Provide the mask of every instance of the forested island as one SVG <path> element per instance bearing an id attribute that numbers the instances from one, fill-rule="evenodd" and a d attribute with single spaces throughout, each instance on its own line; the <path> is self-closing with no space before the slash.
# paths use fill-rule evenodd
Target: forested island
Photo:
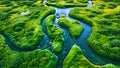
<path id="1" fill-rule="evenodd" d="M 120 68 L 120 24 L 120 0 L 0 0 L 0 68 Z"/>

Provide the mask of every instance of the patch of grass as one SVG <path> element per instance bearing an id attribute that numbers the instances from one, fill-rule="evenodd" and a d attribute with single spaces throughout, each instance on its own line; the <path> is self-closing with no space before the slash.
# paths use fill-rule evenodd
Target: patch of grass
<path id="1" fill-rule="evenodd" d="M 29 7 L 27 3 L 30 1 L 24 0 L 26 1 L 21 1 L 22 2 L 26 2 L 24 3 L 26 4 L 22 3 L 23 6 L 19 5 L 18 2 L 21 2 L 19 1 L 11 1 L 9 2 L 14 4 L 11 6 L 4 6 L 7 4 L 4 4 L 0 5 L 0 20 L 1 18 L 0 23 L 0 31 L 7 35 L 13 43 L 16 46 L 21 49 L 26 50 L 32 50 L 36 48 L 37 48 L 38 45 L 41 38 L 44 34 L 42 30 L 41 26 L 40 26 L 43 19 L 44 18 L 50 14 L 56 13 L 55 12 L 55 10 L 51 8 L 45 7 L 41 4 L 43 3 L 38 3 L 41 5 L 35 4 L 36 0 L 32 1 L 34 5 L 35 6 L 29 5 Z M 22 13 L 26 13 L 27 14 L 22 14 Z M 33 30 L 30 29 L 32 28 Z"/>
<path id="2" fill-rule="evenodd" d="M 4 38 L 1 34 L 0 37 L 0 60 L 1 58 L 0 63 L 1 64 L 3 68 L 27 68 L 27 67 L 31 68 L 35 68 L 39 67 L 44 68 L 54 68 L 56 67 L 57 59 L 58 59 L 56 55 L 52 53 L 48 50 L 41 50 L 39 49 L 27 52 L 17 52 L 10 49 L 6 43 Z"/>
<path id="3" fill-rule="evenodd" d="M 47 31 L 48 36 L 53 40 L 52 47 L 54 52 L 57 53 L 61 51 L 63 43 L 64 43 L 64 39 L 62 37 L 63 31 L 61 29 L 54 25 L 54 23 L 53 23 L 55 19 L 55 15 L 52 15 L 48 16 L 45 20 L 44 24 Z"/>
<path id="4" fill-rule="evenodd" d="M 60 25 L 68 29 L 70 34 L 73 38 L 78 38 L 82 32 L 83 31 L 83 27 L 80 25 L 81 24 L 76 21 L 70 20 L 63 15 L 62 14 L 58 22 L 59 24 Z"/>
<path id="5" fill-rule="evenodd" d="M 70 51 L 66 57 L 63 62 L 63 68 L 82 68 L 80 67 L 87 68 L 119 68 L 120 66 L 116 66 L 112 64 L 108 64 L 101 66 L 92 64 L 82 53 L 81 49 L 76 45 L 73 45 L 73 46 Z"/>
<path id="6" fill-rule="evenodd" d="M 113 9 L 117 7 L 117 4 L 111 3 L 109 5 L 108 3 L 108 8 Z"/>
<path id="7" fill-rule="evenodd" d="M 60 0 L 56 0 L 50 1 L 52 0 L 47 0 L 46 4 L 50 6 L 55 6 L 60 8 L 71 7 L 83 7 L 87 6 L 86 2 L 89 0 L 62 0 L 58 1 Z"/>
<path id="8" fill-rule="evenodd" d="M 72 68 L 70 67 L 75 68 L 76 67 L 77 68 L 81 67 L 88 68 L 102 68 L 102 67 L 95 65 L 94 65 L 90 62 L 88 61 L 90 60 L 86 60 L 88 59 L 84 57 L 81 50 L 77 45 L 73 45 L 72 49 L 70 51 L 65 59 L 64 58 L 63 64 L 63 68 Z"/>
<path id="9" fill-rule="evenodd" d="M 117 8 L 120 7 L 117 2 L 107 2 L 95 0 L 93 2 L 93 5 L 91 7 L 85 8 L 74 8 L 74 9 L 70 11 L 69 15 L 74 18 L 82 21 L 85 23 L 89 24 L 92 28 L 92 32 L 88 40 L 89 45 L 93 48 L 94 51 L 101 55 L 111 58 L 115 59 L 119 59 L 120 61 L 120 55 L 119 50 L 120 52 L 120 47 L 117 45 L 119 45 L 120 37 L 120 27 L 119 25 L 120 21 L 118 20 L 119 16 L 119 12 L 120 8 Z M 117 5 L 117 7 L 111 8 L 108 8 L 108 5 L 111 3 Z M 99 7 L 98 3 L 99 5 L 101 2 L 104 6 L 105 5 L 103 9 L 99 8 Z M 112 40 L 109 39 L 112 38 L 114 37 L 114 39 Z M 91 13 L 92 15 L 92 16 L 90 15 Z"/>
<path id="10" fill-rule="evenodd" d="M 89 1 L 87 0 L 78 0 L 79 2 L 86 3 Z"/>
<path id="11" fill-rule="evenodd" d="M 56 53 L 61 51 L 62 50 L 62 46 L 64 41 L 64 38 L 60 37 L 56 37 L 53 41 L 52 46 L 54 52 L 56 52 Z"/>

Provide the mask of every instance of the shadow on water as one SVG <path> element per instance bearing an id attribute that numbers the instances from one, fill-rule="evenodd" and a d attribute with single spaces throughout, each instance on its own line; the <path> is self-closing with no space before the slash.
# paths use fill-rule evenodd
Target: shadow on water
<path id="1" fill-rule="evenodd" d="M 41 25 L 42 25 L 42 29 L 44 33 L 44 35 L 40 41 L 40 49 L 47 49 L 51 51 L 52 51 L 52 47 L 51 46 L 52 40 L 48 37 L 46 28 L 44 26 L 44 22 L 45 18 L 44 18 Z"/>
<path id="2" fill-rule="evenodd" d="M 52 9 L 53 7 L 56 11 L 55 16 L 56 14 L 56 18 L 54 22 L 54 23 L 56 26 L 61 28 L 64 32 L 63 36 L 65 40 L 64 44 L 63 45 L 62 51 L 58 54 L 56 54 L 58 57 L 58 61 L 57 68 L 62 68 L 62 63 L 64 59 L 67 55 L 74 44 L 76 44 L 81 48 L 82 52 L 87 59 L 93 63 L 99 65 L 104 65 L 108 63 L 113 63 L 111 64 L 119 65 L 120 63 L 120 61 L 115 60 L 105 57 L 99 55 L 94 52 L 89 45 L 88 46 L 87 40 L 91 33 L 91 27 L 83 22 L 77 20 L 70 17 L 69 16 L 69 11 L 73 8 L 57 8 L 52 6 Z M 81 24 L 84 29 L 82 33 L 79 38 L 75 39 L 71 38 L 70 34 L 69 34 L 68 30 L 60 26 L 59 26 L 58 22 L 60 15 L 61 15 L 63 14 L 68 18 L 72 20 L 76 20 L 77 21 Z M 91 6 L 92 5 L 92 1 L 90 0 L 89 0 L 87 4 L 87 6 Z M 44 5 L 46 1 L 47 0 L 45 0 Z"/>
<path id="3" fill-rule="evenodd" d="M 69 11 L 73 8 L 63 8 L 65 9 L 53 7 L 55 10 L 56 8 L 56 14 L 55 12 L 56 18 L 54 22 L 55 25 L 60 28 L 64 31 L 63 37 L 65 40 L 64 44 L 63 45 L 62 51 L 58 54 L 56 54 L 58 57 L 58 61 L 57 68 L 62 68 L 62 63 L 64 59 L 67 55 L 74 44 L 76 44 L 81 48 L 83 53 L 85 57 L 93 63 L 99 65 L 103 65 L 109 63 L 116 64 L 114 65 L 119 65 L 120 63 L 120 61 L 115 60 L 107 58 L 108 57 L 104 57 L 97 54 L 90 48 L 87 42 L 87 39 L 91 33 L 91 27 L 83 22 L 77 20 L 70 17 L 69 17 L 68 13 L 69 15 Z M 68 18 L 72 20 L 76 20 L 77 21 L 82 25 L 84 29 L 82 33 L 78 39 L 75 39 L 71 38 L 70 34 L 69 34 L 68 30 L 58 25 L 58 21 L 61 14 L 63 14 Z M 51 39 L 47 36 L 45 27 L 44 26 L 44 19 L 42 23 L 42 28 L 45 34 L 40 41 L 40 46 L 41 44 L 40 48 L 43 49 L 47 49 L 51 51 L 52 51 L 51 43 L 52 43 Z M 5 38 L 6 45 L 7 43 L 8 45 L 9 46 L 11 50 L 19 51 L 23 51 L 22 50 L 15 46 L 11 41 L 8 36 L 1 32 L 0 33 L 0 34 L 4 36 Z M 92 5 L 92 1 L 88 1 L 88 6 L 91 6 Z M 46 0 L 43 1 L 45 2 L 43 2 L 46 7 L 48 5 L 45 5 Z M 2 67 L 0 64 L 0 68 Z"/>
<path id="4" fill-rule="evenodd" d="M 22 50 L 14 45 L 9 38 L 9 37 L 2 32 L 0 32 L 0 33 L 5 39 L 5 43 L 8 44 L 8 45 L 11 50 L 18 51 L 22 51 Z"/>
<path id="5" fill-rule="evenodd" d="M 10 39 L 7 35 L 2 32 L 0 32 L 0 36 L 1 35 L 5 38 L 5 42 L 9 47 L 10 49 L 18 52 L 24 52 L 31 51 L 39 47 L 35 46 L 36 47 L 32 49 L 26 48 L 28 49 L 22 49 L 16 46 Z M 37 43 L 36 45 L 38 45 Z"/>

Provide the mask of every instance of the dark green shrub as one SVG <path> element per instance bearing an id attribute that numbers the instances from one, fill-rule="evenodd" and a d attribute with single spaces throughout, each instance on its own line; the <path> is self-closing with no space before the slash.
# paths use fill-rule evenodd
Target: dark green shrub
<path id="1" fill-rule="evenodd" d="M 0 3 L 0 5 L 12 6 L 13 5 L 11 1 L 9 0 L 2 0 L 4 1 L 1 0 Z"/>
<path id="2" fill-rule="evenodd" d="M 117 7 L 117 5 L 113 3 L 109 3 L 111 4 L 108 4 L 108 8 L 113 9 Z"/>
<path id="3" fill-rule="evenodd" d="M 28 31 L 34 31 L 35 29 L 35 27 L 32 27 L 27 30 Z"/>
<path id="4" fill-rule="evenodd" d="M 98 21 L 98 24 L 103 25 L 111 25 L 112 24 L 109 20 L 105 19 L 102 19 Z"/>
<path id="5" fill-rule="evenodd" d="M 36 11 L 34 11 L 33 15 L 38 15 L 40 12 L 40 10 L 36 9 Z"/>
<path id="6" fill-rule="evenodd" d="M 104 0 L 102 1 L 109 2 L 120 2 L 120 0 Z"/>
<path id="7" fill-rule="evenodd" d="M 90 11 L 93 13 L 98 14 L 102 14 L 102 11 L 97 9 L 94 9 Z"/>
<path id="8" fill-rule="evenodd" d="M 95 14 L 89 14 L 88 17 L 91 17 L 89 18 L 95 17 Z"/>
<path id="9" fill-rule="evenodd" d="M 72 0 L 64 0 L 68 3 L 72 3 L 74 1 Z"/>
<path id="10" fill-rule="evenodd" d="M 30 18 L 35 19 L 36 19 L 40 16 L 38 15 L 34 15 Z"/>
<path id="11" fill-rule="evenodd" d="M 32 19 L 37 19 L 39 16 L 40 12 L 41 11 L 36 9 L 34 12 L 33 10 L 33 12 L 30 16 L 29 18 Z"/>
<path id="12" fill-rule="evenodd" d="M 27 29 L 25 33 L 26 36 L 33 36 L 34 34 L 35 27 L 31 27 Z"/>
<path id="13" fill-rule="evenodd" d="M 11 11 L 8 13 L 13 14 L 19 12 L 17 11 Z"/>
<path id="14" fill-rule="evenodd" d="M 22 64 L 23 60 L 19 57 L 18 57 L 13 61 L 15 62 L 12 62 L 10 66 L 12 67 L 10 68 L 15 68 L 21 65 L 19 64 Z"/>
<path id="15" fill-rule="evenodd" d="M 87 11 L 92 11 L 89 9 L 84 9 Z"/>
<path id="16" fill-rule="evenodd" d="M 32 1 L 26 1 L 25 5 L 30 6 L 35 2 Z"/>
<path id="17" fill-rule="evenodd" d="M 120 19 L 112 19 L 111 22 L 120 23 Z"/>
<path id="18" fill-rule="evenodd" d="M 20 7 L 21 6 L 25 5 L 26 2 L 24 1 L 17 1 L 17 3 Z"/>
<path id="19" fill-rule="evenodd" d="M 18 26 L 13 29 L 16 31 L 21 31 L 22 29 L 22 27 Z"/>
<path id="20" fill-rule="evenodd" d="M 4 20 L 8 18 L 10 14 L 8 13 L 0 13 L 0 20 Z"/>
<path id="21" fill-rule="evenodd" d="M 79 2 L 86 3 L 89 1 L 87 0 L 78 0 Z"/>
<path id="22" fill-rule="evenodd" d="M 117 15 L 116 18 L 119 19 L 120 19 L 120 15 Z"/>
<path id="23" fill-rule="evenodd" d="M 106 4 L 99 4 L 98 7 L 100 9 L 104 9 L 105 5 Z"/>
<path id="24" fill-rule="evenodd" d="M 120 39 L 113 39 L 110 43 L 112 47 L 120 47 Z"/>
<path id="25" fill-rule="evenodd" d="M 109 38 L 108 38 L 110 41 L 116 38 L 116 36 L 109 36 Z"/>
<path id="26" fill-rule="evenodd" d="M 49 2 L 55 2 L 59 0 L 57 0 L 46 0 Z"/>
<path id="27" fill-rule="evenodd" d="M 120 29 L 110 28 L 105 28 L 107 27 L 100 29 L 99 32 L 106 35 L 119 35 L 120 33 Z"/>
<path id="28" fill-rule="evenodd" d="M 106 14 L 102 17 L 109 19 L 113 17 L 113 15 L 111 14 Z"/>
<path id="29" fill-rule="evenodd" d="M 120 11 L 119 11 L 114 14 L 116 15 L 120 15 Z"/>
<path id="30" fill-rule="evenodd" d="M 28 31 L 24 34 L 27 36 L 33 35 L 33 31 Z"/>
<path id="31" fill-rule="evenodd" d="M 5 10 L 3 10 L 4 12 L 8 13 L 13 10 L 11 9 L 13 8 L 5 8 Z"/>
<path id="32" fill-rule="evenodd" d="M 15 22 L 17 23 L 13 25 L 12 28 L 16 31 L 21 31 L 25 24 L 25 23 L 21 21 L 17 21 L 19 22 Z"/>

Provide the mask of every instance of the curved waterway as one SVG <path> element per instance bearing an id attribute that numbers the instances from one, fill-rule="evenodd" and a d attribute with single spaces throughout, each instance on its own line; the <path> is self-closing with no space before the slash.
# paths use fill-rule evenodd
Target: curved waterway
<path id="1" fill-rule="evenodd" d="M 64 37 L 65 41 L 63 45 L 62 50 L 59 54 L 55 54 L 58 56 L 58 61 L 57 68 L 62 68 L 62 63 L 65 58 L 74 44 L 78 45 L 81 49 L 82 51 L 82 52 L 87 59 L 94 64 L 100 65 L 104 65 L 110 63 L 117 65 L 120 65 L 117 63 L 120 63 L 120 61 L 115 60 L 107 58 L 108 57 L 104 57 L 99 55 L 92 50 L 91 47 L 90 48 L 87 42 L 87 40 L 91 33 L 91 27 L 85 23 L 70 17 L 69 16 L 69 11 L 74 8 L 59 8 L 51 6 L 49 6 L 55 9 L 56 11 L 55 15 L 56 17 L 55 21 L 54 22 L 55 25 L 63 30 L 64 34 L 63 35 L 63 39 Z M 61 15 L 63 14 L 68 18 L 72 20 L 76 20 L 77 21 L 81 24 L 84 29 L 82 33 L 79 38 L 75 39 L 72 38 L 69 33 L 68 30 L 60 26 L 59 26 L 58 22 L 60 15 Z M 41 48 L 44 49 L 46 48 L 51 50 L 52 49 L 51 47 L 51 43 L 52 43 L 48 36 L 45 34 L 44 38 L 42 39 L 43 41 L 41 43 Z M 90 0 L 89 0 L 87 4 L 87 8 L 88 7 L 92 5 L 92 1 Z M 44 27 L 44 19 L 42 23 L 43 30 L 46 34 L 46 29 Z M 47 0 L 44 0 L 43 4 L 45 5 L 43 6 L 50 7 L 45 4 Z"/>
<path id="2" fill-rule="evenodd" d="M 58 8 L 54 7 L 52 8 L 56 9 L 56 14 L 55 12 L 56 18 L 54 22 L 55 25 L 60 28 L 64 31 L 63 37 L 65 40 L 64 44 L 63 45 L 62 50 L 59 54 L 55 54 L 58 56 L 58 62 L 56 66 L 58 67 L 56 68 L 62 68 L 62 63 L 65 58 L 74 44 L 78 45 L 81 49 L 82 51 L 82 52 L 87 59 L 94 64 L 101 65 L 108 64 L 106 63 L 111 63 L 117 65 L 119 65 L 120 63 L 120 61 L 115 60 L 111 59 L 110 59 L 106 57 L 101 56 L 94 52 L 89 46 L 87 42 L 87 40 L 91 33 L 91 27 L 83 22 L 80 21 L 73 18 L 69 17 L 69 15 L 68 15 L 70 10 L 74 8 Z M 59 15 L 63 14 L 68 18 L 72 20 L 76 20 L 77 21 L 81 24 L 84 29 L 82 33 L 79 38 L 75 39 L 72 38 L 69 33 L 68 30 L 58 25 L 59 16 L 61 16 Z M 50 49 L 48 50 L 52 51 L 52 47 L 51 46 L 52 40 L 48 37 L 46 33 L 46 29 L 44 27 L 44 21 L 43 19 L 42 26 L 43 30 L 45 33 L 44 37 L 40 40 L 40 46 L 41 44 L 40 48 L 43 49 Z M 10 49 L 17 51 L 21 51 L 21 49 L 17 48 L 11 41 L 8 36 L 1 32 L 0 33 L 0 34 L 4 36 L 5 38 L 5 42 L 9 45 Z M 88 6 L 91 6 L 92 5 L 92 1 L 88 1 Z M 46 0 L 44 0 L 43 4 L 45 5 L 43 6 L 49 7 L 45 4 Z M 0 64 L 0 68 L 2 68 L 1 66 Z"/>

